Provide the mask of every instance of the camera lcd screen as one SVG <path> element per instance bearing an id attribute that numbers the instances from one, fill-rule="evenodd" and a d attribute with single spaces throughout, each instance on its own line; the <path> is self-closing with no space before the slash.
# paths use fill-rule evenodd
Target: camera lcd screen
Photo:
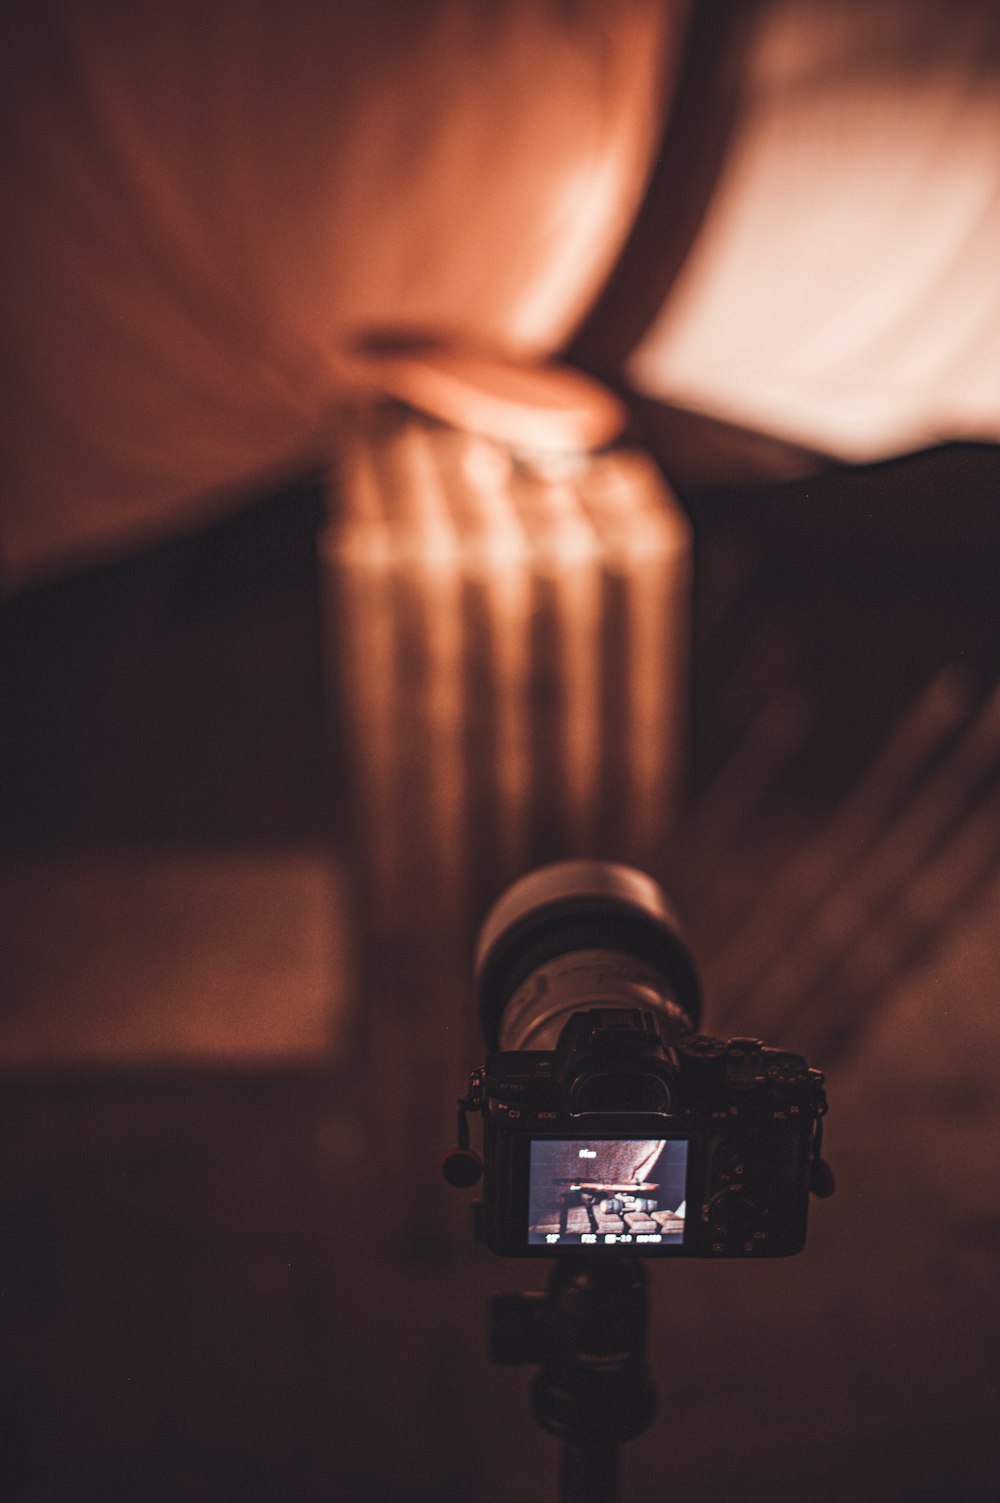
<path id="1" fill-rule="evenodd" d="M 684 1238 L 688 1140 L 613 1139 L 599 1140 L 567 1139 L 534 1139 L 530 1142 L 527 1244 L 632 1249 L 681 1244 Z"/>

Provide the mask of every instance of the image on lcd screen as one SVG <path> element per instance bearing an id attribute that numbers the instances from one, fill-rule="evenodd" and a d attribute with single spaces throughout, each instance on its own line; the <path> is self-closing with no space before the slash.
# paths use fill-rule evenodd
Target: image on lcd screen
<path id="1" fill-rule="evenodd" d="M 528 1245 L 622 1247 L 677 1245 L 684 1235 L 688 1140 L 615 1140 L 546 1139 L 531 1141 L 529 1169 Z"/>

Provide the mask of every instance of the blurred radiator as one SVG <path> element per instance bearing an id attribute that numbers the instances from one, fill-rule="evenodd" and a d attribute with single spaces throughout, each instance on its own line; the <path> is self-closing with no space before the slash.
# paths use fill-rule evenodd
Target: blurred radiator
<path id="1" fill-rule="evenodd" d="M 330 659 L 359 816 L 358 832 L 378 885 L 467 874 L 490 888 L 539 859 L 592 853 L 649 862 L 658 850 L 678 792 L 684 741 L 690 545 L 688 523 L 650 459 L 633 450 L 551 457 L 522 455 L 388 404 L 360 417 L 344 439 L 330 525 L 322 544 L 328 599 Z"/>

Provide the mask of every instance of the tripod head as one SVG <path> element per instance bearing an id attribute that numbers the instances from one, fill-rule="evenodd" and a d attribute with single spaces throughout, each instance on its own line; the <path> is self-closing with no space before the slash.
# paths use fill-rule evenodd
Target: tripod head
<path id="1" fill-rule="evenodd" d="M 556 1261 L 547 1292 L 506 1292 L 494 1296 L 491 1305 L 491 1356 L 496 1363 L 539 1365 L 531 1390 L 531 1411 L 538 1425 L 562 1442 L 561 1503 L 612 1503 L 617 1494 L 619 1446 L 647 1430 L 654 1414 L 655 1390 L 645 1356 L 647 1305 L 643 1264 L 633 1258 L 604 1262 L 582 1258 Z"/>

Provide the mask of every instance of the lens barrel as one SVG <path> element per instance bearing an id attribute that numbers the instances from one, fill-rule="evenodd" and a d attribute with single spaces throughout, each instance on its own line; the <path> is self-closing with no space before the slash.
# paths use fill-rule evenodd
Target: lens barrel
<path id="1" fill-rule="evenodd" d="M 696 1030 L 701 1019 L 700 992 L 696 971 L 664 893 L 650 877 L 634 868 L 611 862 L 572 860 L 540 867 L 517 881 L 502 894 L 485 918 L 476 945 L 476 980 L 483 1035 L 490 1050 L 553 1048 L 563 1025 L 576 1010 L 592 1007 L 638 1007 L 663 1014 L 677 1035 Z"/>

